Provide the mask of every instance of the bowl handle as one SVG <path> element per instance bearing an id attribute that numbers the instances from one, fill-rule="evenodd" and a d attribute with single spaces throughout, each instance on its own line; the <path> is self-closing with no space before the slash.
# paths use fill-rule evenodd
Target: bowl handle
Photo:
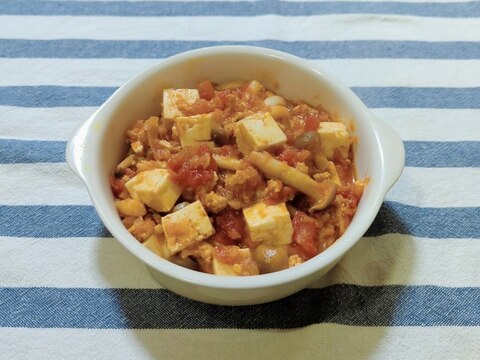
<path id="1" fill-rule="evenodd" d="M 379 141 L 383 156 L 383 161 L 385 172 L 384 185 L 385 183 L 385 192 L 389 190 L 393 186 L 400 176 L 404 168 L 405 162 L 405 151 L 403 143 L 398 134 L 385 122 L 373 116 L 374 122 L 378 131 L 378 141 Z"/>
<path id="2" fill-rule="evenodd" d="M 81 179 L 84 181 L 85 177 L 84 172 L 82 168 L 82 160 L 85 155 L 85 146 L 87 139 L 87 134 L 90 127 L 95 117 L 96 112 L 77 129 L 69 141 L 66 148 L 66 161 L 71 170 Z"/>

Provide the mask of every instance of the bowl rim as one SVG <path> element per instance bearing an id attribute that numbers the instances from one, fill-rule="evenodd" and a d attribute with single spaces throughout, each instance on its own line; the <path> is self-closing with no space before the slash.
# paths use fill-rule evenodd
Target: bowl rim
<path id="1" fill-rule="evenodd" d="M 87 189 L 95 208 L 101 219 L 112 235 L 116 239 L 129 251 L 149 266 L 167 276 L 197 286 L 218 289 L 255 289 L 272 287 L 293 282 L 311 275 L 339 260 L 362 237 L 377 215 L 386 193 L 392 184 L 388 183 L 385 178 L 385 168 L 382 144 L 379 140 L 378 120 L 352 90 L 326 71 L 294 55 L 280 51 L 261 47 L 237 45 L 223 45 L 196 49 L 174 55 L 164 60 L 147 68 L 120 87 L 95 111 L 93 115 L 80 125 L 71 138 L 67 145 L 66 155 L 68 165 L 80 178 Z M 188 269 L 172 263 L 162 258 L 140 244 L 125 228 L 121 229 L 110 221 L 110 215 L 97 200 L 95 194 L 100 190 L 92 188 L 88 177 L 79 170 L 83 157 L 81 152 L 89 144 L 83 141 L 92 129 L 92 124 L 102 111 L 112 111 L 105 108 L 121 95 L 128 97 L 128 92 L 153 74 L 178 62 L 201 56 L 213 56 L 226 54 L 237 54 L 268 57 L 272 57 L 309 72 L 319 78 L 340 97 L 344 98 L 361 113 L 371 123 L 372 129 L 376 132 L 375 136 L 378 141 L 375 145 L 382 160 L 379 185 L 372 202 L 369 206 L 370 210 L 354 235 L 350 225 L 344 234 L 322 253 L 298 266 L 267 274 L 233 277 L 210 274 Z"/>

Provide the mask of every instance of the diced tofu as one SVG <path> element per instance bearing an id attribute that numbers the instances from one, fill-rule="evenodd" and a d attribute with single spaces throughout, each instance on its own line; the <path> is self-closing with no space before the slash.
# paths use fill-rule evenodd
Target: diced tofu
<path id="1" fill-rule="evenodd" d="M 171 257 L 171 253 L 166 244 L 166 242 L 164 236 L 160 235 L 153 234 L 142 244 L 147 248 L 163 258 L 168 259 Z"/>
<path id="2" fill-rule="evenodd" d="M 339 150 L 342 157 L 347 159 L 350 145 L 350 139 L 349 134 L 347 128 L 343 123 L 339 122 L 321 122 L 317 131 L 320 135 L 322 147 L 323 152 L 328 159 L 332 159 L 335 149 Z"/>
<path id="3" fill-rule="evenodd" d="M 235 131 L 236 142 L 241 152 L 246 155 L 252 151 L 263 151 L 278 145 L 284 144 L 287 140 L 287 138 L 271 115 L 268 113 L 257 113 L 239 121 Z"/>
<path id="4" fill-rule="evenodd" d="M 163 118 L 168 119 L 173 119 L 180 116 L 184 115 L 180 109 L 180 104 L 190 105 L 199 99 L 199 94 L 198 90 L 194 89 L 164 89 L 163 92 Z"/>
<path id="5" fill-rule="evenodd" d="M 248 87 L 248 88 L 253 94 L 257 94 L 264 89 L 263 85 L 258 81 L 257 80 L 253 80 L 249 82 Z"/>
<path id="6" fill-rule="evenodd" d="M 134 177 L 128 181 L 125 185 L 132 198 L 136 199 L 155 210 L 161 212 L 166 212 L 170 211 L 178 199 L 182 192 L 182 188 L 170 180 L 168 170 L 164 169 L 155 169 L 151 170 L 145 171 L 139 173 Z"/>
<path id="7" fill-rule="evenodd" d="M 144 149 L 143 144 L 139 141 L 135 141 L 137 142 L 133 142 L 131 145 L 132 150 L 137 154 L 141 154 L 142 153 Z"/>
<path id="8" fill-rule="evenodd" d="M 159 224 L 155 225 L 154 230 L 154 232 L 158 235 L 162 235 L 164 234 L 163 227 L 160 222 Z M 160 220 L 161 222 L 161 217 Z M 157 213 L 156 215 L 158 215 Z"/>
<path id="9" fill-rule="evenodd" d="M 143 216 L 146 214 L 146 209 L 144 205 L 139 200 L 133 199 L 127 198 L 129 199 L 119 200 L 115 201 L 115 205 L 117 210 L 121 215 L 128 216 L 136 217 Z"/>
<path id="10" fill-rule="evenodd" d="M 303 261 L 300 257 L 299 255 L 295 254 L 293 255 L 291 255 L 288 260 L 288 266 L 289 268 L 294 267 L 303 263 Z"/>
<path id="11" fill-rule="evenodd" d="M 180 252 L 177 256 L 182 257 L 180 258 L 186 259 L 190 257 L 193 257 L 197 263 L 200 270 L 207 273 L 213 273 L 213 258 L 215 250 L 213 246 L 210 243 L 202 241 L 192 247 L 188 247 Z"/>
<path id="12" fill-rule="evenodd" d="M 181 116 L 176 118 L 175 122 L 182 147 L 194 145 L 201 141 L 209 141 L 211 138 L 212 118 L 212 114 L 201 114 L 203 115 L 198 115 L 186 117 Z"/>
<path id="13" fill-rule="evenodd" d="M 174 254 L 212 235 L 215 231 L 205 210 L 201 202 L 197 201 L 176 212 L 169 214 L 162 218 L 162 224 L 168 248 Z"/>
<path id="14" fill-rule="evenodd" d="M 231 264 L 222 262 L 214 255 L 213 260 L 213 272 L 215 275 L 232 276 L 258 275 L 258 268 L 254 260 L 250 249 L 246 248 L 242 249 L 238 248 L 235 253 L 235 263 Z"/>
<path id="15" fill-rule="evenodd" d="M 293 229 L 289 213 L 285 204 L 267 205 L 264 203 L 258 203 L 250 207 L 242 210 L 245 218 L 251 239 L 257 243 L 261 242 L 266 244 L 277 245 L 276 246 L 290 244 L 292 240 Z"/>

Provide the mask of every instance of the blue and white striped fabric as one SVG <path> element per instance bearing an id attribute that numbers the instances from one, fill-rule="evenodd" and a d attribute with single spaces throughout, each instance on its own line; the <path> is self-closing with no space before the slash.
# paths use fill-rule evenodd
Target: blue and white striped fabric
<path id="1" fill-rule="evenodd" d="M 480 62 L 480 3 L 454 0 L 344 1 L 67 1 L 0 1 L 0 359 L 431 359 L 472 359 L 480 357 Z M 85 119 L 123 82 L 161 59 L 186 50 L 219 44 L 244 44 L 265 46 L 296 54 L 330 71 L 353 89 L 379 117 L 391 124 L 406 143 L 406 169 L 394 189 L 390 192 L 373 226 L 333 271 L 315 285 L 285 300 L 258 306 L 234 308 L 207 305 L 187 300 L 161 288 L 151 279 L 143 265 L 112 239 L 98 218 L 80 181 L 67 169 L 64 156 L 66 142 L 76 126 Z"/>

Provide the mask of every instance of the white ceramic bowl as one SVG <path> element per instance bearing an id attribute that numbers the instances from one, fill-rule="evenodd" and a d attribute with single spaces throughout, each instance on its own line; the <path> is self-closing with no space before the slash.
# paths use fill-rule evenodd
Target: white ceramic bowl
<path id="1" fill-rule="evenodd" d="M 244 305 L 261 303 L 279 299 L 303 289 L 329 271 L 362 236 L 372 223 L 379 210 L 386 193 L 399 177 L 404 166 L 404 149 L 401 140 L 389 126 L 375 117 L 351 90 L 330 75 L 299 58 L 285 53 L 263 48 L 239 46 L 221 46 L 191 51 L 174 56 L 148 69 L 122 86 L 78 129 L 68 144 L 66 155 L 69 166 L 84 182 L 99 216 L 112 235 L 147 265 L 153 277 L 165 287 L 183 296 L 208 303 L 227 305 Z M 343 121 L 355 123 L 355 134 L 359 139 L 355 153 L 359 179 L 369 177 L 369 181 L 353 221 L 344 235 L 325 251 L 300 266 L 269 274 L 245 277 L 226 277 L 202 273 L 183 268 L 161 258 L 140 244 L 124 227 L 115 209 L 113 196 L 109 186 L 109 174 L 126 153 L 124 132 L 136 119 L 144 119 L 159 113 L 163 89 L 169 87 L 183 88 L 194 87 L 205 78 L 218 83 L 234 80 L 259 80 L 269 88 L 288 98 L 302 100 L 313 105 L 320 104 Z"/>

